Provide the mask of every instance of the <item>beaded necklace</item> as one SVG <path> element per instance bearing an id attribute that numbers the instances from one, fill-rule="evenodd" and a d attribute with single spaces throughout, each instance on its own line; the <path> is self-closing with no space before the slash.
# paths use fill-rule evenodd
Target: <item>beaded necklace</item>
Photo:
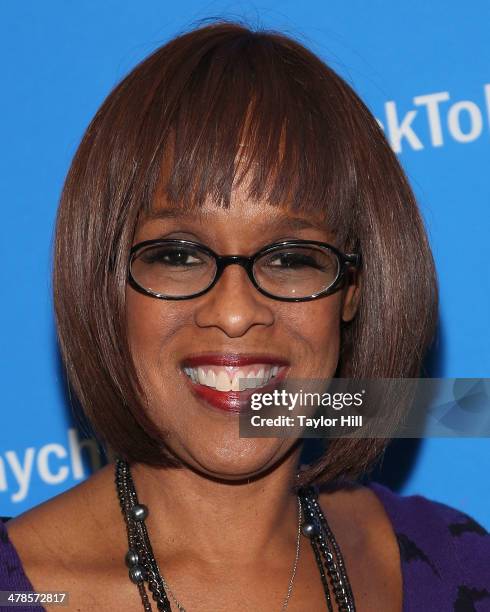
<path id="1" fill-rule="evenodd" d="M 179 603 L 162 574 L 153 553 L 145 522 L 149 512 L 147 506 L 139 503 L 129 465 L 126 461 L 117 458 L 115 468 L 115 484 L 128 535 L 128 551 L 125 557 L 125 562 L 129 569 L 129 578 L 137 585 L 145 612 L 152 612 L 151 602 L 145 587 L 145 581 L 159 612 L 172 612 L 170 598 L 180 612 L 185 612 L 183 606 Z M 340 612 L 355 612 L 355 602 L 340 549 L 318 502 L 318 490 L 310 485 L 297 490 L 299 526 L 295 560 L 286 598 L 282 610 L 286 609 L 290 598 L 299 555 L 300 532 L 310 541 L 318 567 L 324 591 L 327 610 L 333 612 L 332 598 L 330 594 L 330 586 Z M 303 515 L 305 520 L 300 523 Z"/>

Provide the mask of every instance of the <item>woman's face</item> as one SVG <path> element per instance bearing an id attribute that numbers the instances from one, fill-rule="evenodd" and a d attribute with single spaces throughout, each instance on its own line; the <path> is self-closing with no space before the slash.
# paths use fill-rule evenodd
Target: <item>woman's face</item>
<path id="1" fill-rule="evenodd" d="M 220 280 L 208 293 L 193 299 L 177 301 L 162 300 L 143 295 L 127 285 L 127 323 L 131 350 L 139 376 L 147 395 L 149 415 L 162 433 L 162 439 L 178 458 L 202 473 L 225 479 L 239 479 L 253 476 L 271 467 L 284 457 L 296 440 L 289 438 L 239 438 L 237 414 L 217 408 L 195 393 L 192 381 L 183 369 L 190 357 L 201 356 L 200 366 L 217 374 L 226 367 L 228 359 L 261 354 L 257 361 L 268 360 L 286 364 L 286 377 L 294 379 L 328 378 L 334 375 L 338 363 L 341 319 L 348 321 L 354 316 L 360 290 L 352 283 L 331 296 L 307 302 L 283 302 L 271 299 L 258 292 L 241 266 L 231 265 L 226 268 Z M 272 242 L 289 239 L 308 239 L 335 243 L 334 238 L 317 219 L 247 199 L 245 189 L 238 187 L 233 191 L 230 208 L 226 210 L 210 204 L 199 210 L 176 214 L 161 195 L 156 198 L 154 210 L 171 212 L 166 216 L 142 220 L 136 229 L 133 243 L 156 238 L 180 238 L 202 243 L 221 255 L 234 254 L 251 255 Z M 243 367 L 253 371 L 253 363 Z"/>

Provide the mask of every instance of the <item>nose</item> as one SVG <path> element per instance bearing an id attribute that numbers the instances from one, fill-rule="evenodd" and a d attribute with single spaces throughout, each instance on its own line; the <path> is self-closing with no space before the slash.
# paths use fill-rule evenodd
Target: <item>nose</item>
<path id="1" fill-rule="evenodd" d="M 196 300 L 198 304 L 194 316 L 195 323 L 201 328 L 214 327 L 218 328 L 230 337 L 241 337 L 252 327 L 257 325 L 264 326 L 270 326 L 274 321 L 274 313 L 271 300 L 258 291 L 251 282 L 245 269 L 239 265 L 229 265 L 224 271 L 217 283 L 210 291 Z"/>

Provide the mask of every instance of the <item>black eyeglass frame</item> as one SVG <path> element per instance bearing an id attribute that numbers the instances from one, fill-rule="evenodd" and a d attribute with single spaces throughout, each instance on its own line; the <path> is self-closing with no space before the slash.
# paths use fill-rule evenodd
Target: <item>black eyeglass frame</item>
<path id="1" fill-rule="evenodd" d="M 275 242 L 267 245 L 251 256 L 230 255 L 220 256 L 207 246 L 197 242 L 181 239 L 153 239 L 138 243 L 131 248 L 128 270 L 128 281 L 133 288 L 141 293 L 158 299 L 173 300 L 184 300 L 196 298 L 208 292 L 216 285 L 227 266 L 234 264 L 240 265 L 245 269 L 250 280 L 256 289 L 262 294 L 272 299 L 289 302 L 300 302 L 309 301 L 328 296 L 336 292 L 342 287 L 348 268 L 360 269 L 362 259 L 360 253 L 350 254 L 345 254 L 331 244 L 324 242 L 298 239 Z M 253 269 L 255 262 L 265 255 L 284 248 L 311 245 L 329 249 L 337 258 L 339 263 L 337 276 L 330 286 L 312 295 L 300 298 L 294 297 L 280 297 L 268 292 L 259 285 L 254 276 Z M 214 259 L 216 263 L 216 269 L 214 279 L 203 291 L 187 296 L 168 296 L 152 292 L 141 285 L 134 279 L 131 270 L 132 263 L 138 253 L 147 247 L 172 244 L 196 248 L 204 252 Z"/>

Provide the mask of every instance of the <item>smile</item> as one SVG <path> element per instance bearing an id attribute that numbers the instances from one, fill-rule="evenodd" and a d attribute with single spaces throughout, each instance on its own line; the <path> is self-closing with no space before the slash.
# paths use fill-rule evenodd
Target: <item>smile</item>
<path id="1" fill-rule="evenodd" d="M 279 356 L 262 354 L 210 353 L 189 356 L 181 362 L 181 370 L 189 386 L 190 391 L 195 397 L 209 406 L 230 413 L 240 413 L 250 409 L 250 399 L 252 394 L 258 392 L 268 392 L 277 386 L 285 377 L 289 369 L 289 361 Z"/>
<path id="2" fill-rule="evenodd" d="M 223 392 L 234 391 L 242 391 L 248 389 L 255 389 L 265 386 L 272 378 L 276 377 L 281 367 L 280 365 L 262 364 L 258 363 L 245 366 L 239 368 L 227 366 L 205 365 L 197 367 L 184 367 L 182 371 L 194 382 Z"/>

